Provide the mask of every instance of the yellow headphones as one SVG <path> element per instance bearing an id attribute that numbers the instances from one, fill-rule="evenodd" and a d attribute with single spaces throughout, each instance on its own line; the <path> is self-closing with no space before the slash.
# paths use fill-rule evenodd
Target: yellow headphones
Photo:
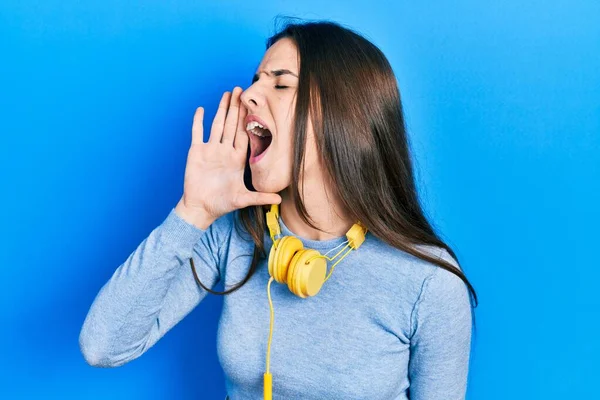
<path id="1" fill-rule="evenodd" d="M 358 249 L 364 241 L 368 229 L 358 221 L 346 233 L 347 240 L 346 245 L 334 257 L 328 257 L 313 249 L 305 249 L 301 240 L 293 236 L 285 236 L 275 239 L 276 236 L 281 235 L 281 231 L 279 223 L 279 210 L 278 205 L 274 204 L 266 215 L 267 224 L 273 244 L 270 251 L 268 261 L 268 270 L 270 277 L 267 287 L 267 291 L 271 314 L 266 363 L 266 371 L 264 375 L 264 400 L 272 400 L 272 376 L 269 371 L 270 351 L 273 327 L 273 307 L 270 292 L 270 286 L 273 280 L 287 285 L 291 292 L 302 298 L 316 295 L 324 283 L 331 275 L 335 266 L 353 250 Z M 330 273 L 326 276 L 327 264 L 326 260 L 334 261 L 346 248 L 350 248 L 332 265 Z"/>

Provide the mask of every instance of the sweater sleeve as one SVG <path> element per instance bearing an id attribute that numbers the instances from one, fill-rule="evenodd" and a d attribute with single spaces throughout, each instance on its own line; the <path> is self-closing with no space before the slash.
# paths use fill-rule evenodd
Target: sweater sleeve
<path id="1" fill-rule="evenodd" d="M 470 355 L 472 315 L 467 286 L 458 276 L 442 268 L 436 266 L 434 272 L 424 280 L 418 299 L 415 304 L 412 316 L 412 334 L 410 348 L 411 354 L 409 364 L 410 394 L 411 400 L 456 400 L 465 399 Z M 442 248 L 442 257 L 458 268 L 458 265 L 446 250 Z"/>
<path id="2" fill-rule="evenodd" d="M 230 214 L 224 215 L 218 219 L 204 231 L 180 217 L 173 208 L 163 222 L 150 233 L 117 269 L 96 295 L 82 326 L 79 337 L 80 349 L 88 365 L 103 367 L 117 367 L 137 358 L 147 351 L 176 324 L 192 311 L 208 293 L 195 282 L 189 260 L 193 258 L 195 269 L 203 285 L 211 289 L 221 280 L 219 251 L 221 243 L 228 242 L 225 237 L 230 231 Z"/>

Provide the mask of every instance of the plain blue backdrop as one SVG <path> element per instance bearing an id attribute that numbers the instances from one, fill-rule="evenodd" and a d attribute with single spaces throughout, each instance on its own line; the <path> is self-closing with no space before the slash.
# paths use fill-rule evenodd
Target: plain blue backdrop
<path id="1" fill-rule="evenodd" d="M 590 399 L 596 392 L 599 351 L 598 271 L 600 184 L 600 3 L 596 1 L 431 1 L 425 2 L 301 1 L 220 2 L 214 1 L 48 1 L 4 0 L 0 4 L 0 156 L 1 198 L 0 285 L 0 398 L 147 399 L 223 399 L 224 383 L 216 352 L 216 330 L 223 298 L 211 295 L 142 357 L 116 369 L 93 368 L 85 363 L 78 346 L 78 335 L 87 311 L 102 285 L 154 227 L 161 223 L 181 196 L 193 114 L 197 106 L 206 107 L 205 132 L 209 130 L 221 94 L 237 85 L 248 88 L 278 14 L 340 22 L 358 30 L 382 49 L 394 67 L 403 100 L 422 201 L 434 225 L 456 252 L 479 295 L 467 399 Z"/>

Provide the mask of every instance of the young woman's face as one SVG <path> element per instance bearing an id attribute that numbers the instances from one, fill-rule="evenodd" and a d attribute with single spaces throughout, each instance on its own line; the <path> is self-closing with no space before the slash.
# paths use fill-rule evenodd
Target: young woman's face
<path id="1" fill-rule="evenodd" d="M 261 123 L 269 132 L 255 128 L 260 133 L 268 136 L 261 138 L 247 130 L 250 140 L 251 151 L 250 162 L 252 177 L 252 184 L 257 191 L 277 193 L 288 187 L 291 181 L 293 157 L 293 129 L 299 70 L 299 61 L 295 43 L 290 39 L 284 38 L 279 40 L 267 50 L 256 72 L 252 85 L 241 94 L 241 102 L 248 110 L 246 122 L 257 116 Z M 316 150 L 312 127 L 309 122 L 307 129 L 307 140 L 305 158 L 305 177 L 313 167 L 316 159 Z"/>

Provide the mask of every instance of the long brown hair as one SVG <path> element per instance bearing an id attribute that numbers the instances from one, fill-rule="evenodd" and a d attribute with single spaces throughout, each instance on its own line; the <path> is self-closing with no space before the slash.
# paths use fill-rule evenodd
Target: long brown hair
<path id="1" fill-rule="evenodd" d="M 430 245 L 445 248 L 459 265 L 455 252 L 440 239 L 424 215 L 417 194 L 399 90 L 390 64 L 380 49 L 356 32 L 337 23 L 320 21 L 316 22 L 289 22 L 277 33 L 267 40 L 267 49 L 280 39 L 289 37 L 295 43 L 300 59 L 299 82 L 295 112 L 293 174 L 290 187 L 293 200 L 300 217 L 310 226 L 317 229 L 310 220 L 301 198 L 298 185 L 303 168 L 307 121 L 310 112 L 320 158 L 329 176 L 331 188 L 354 220 L 360 220 L 374 236 L 394 247 L 434 264 L 455 274 L 466 284 L 476 308 L 478 302 L 475 290 L 462 271 L 450 263 L 418 250 L 418 245 Z M 240 283 L 223 292 L 214 291 L 201 284 L 191 261 L 197 283 L 212 294 L 227 294 L 239 289 L 254 273 L 260 260 L 266 257 L 264 238 L 266 227 L 264 206 L 250 206 L 239 210 L 239 219 L 234 219 L 237 232 L 249 234 L 255 245 L 249 272 Z M 249 165 L 247 159 L 244 179 L 246 186 L 253 191 Z"/>

